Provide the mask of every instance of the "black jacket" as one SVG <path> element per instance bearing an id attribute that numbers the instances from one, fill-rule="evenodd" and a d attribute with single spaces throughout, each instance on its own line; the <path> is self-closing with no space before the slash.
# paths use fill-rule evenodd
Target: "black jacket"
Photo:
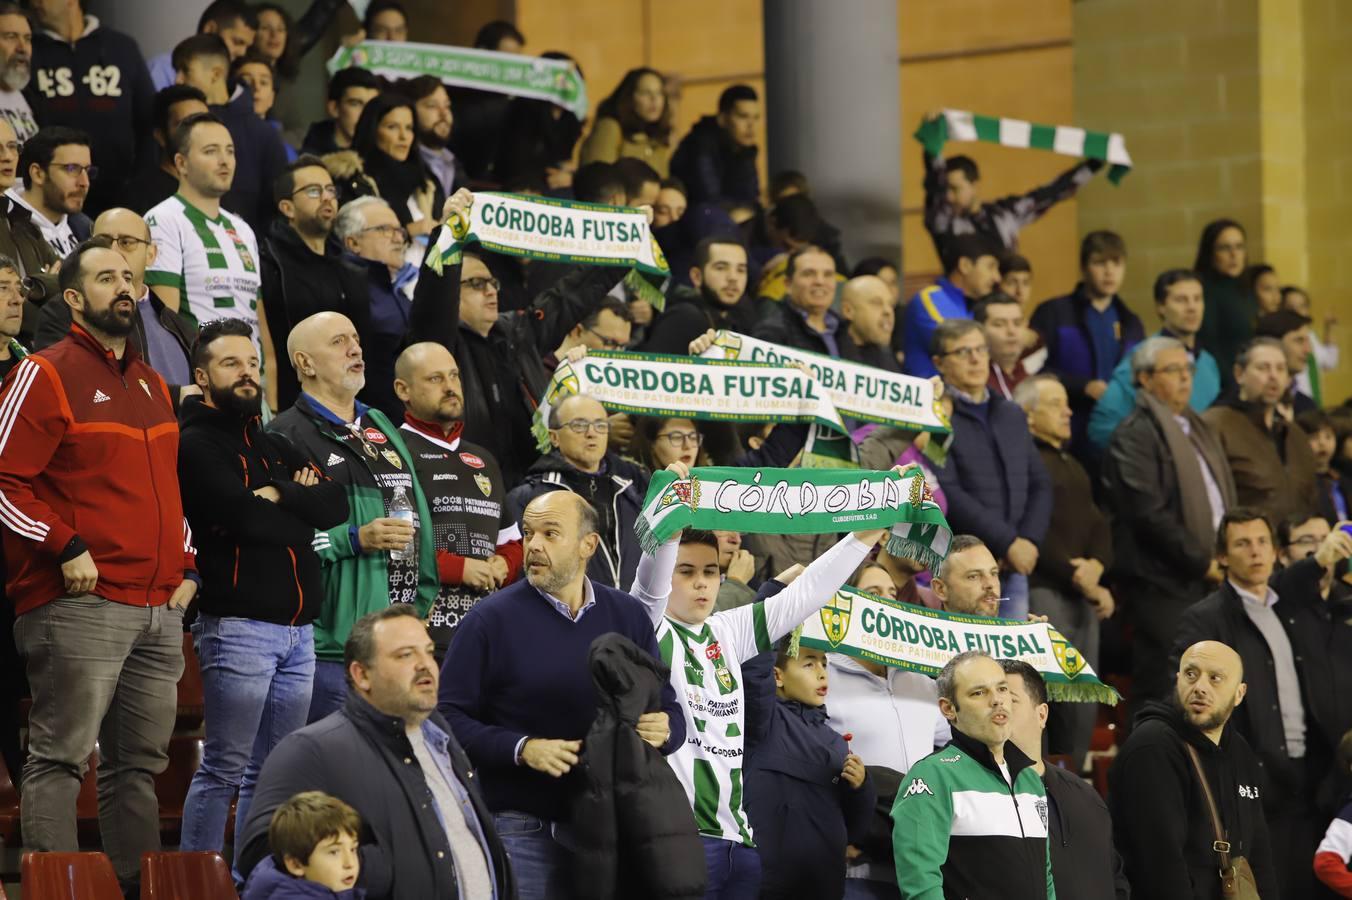
<path id="1" fill-rule="evenodd" d="M 522 483 L 507 493 L 507 510 L 511 520 L 519 522 L 523 511 L 534 498 L 555 490 L 568 490 L 587 499 L 601 518 L 601 542 L 588 564 L 587 576 L 594 581 L 623 591 L 633 584 L 638 562 L 642 554 L 637 538 L 636 525 L 650 478 L 647 470 L 612 453 L 607 453 L 598 474 L 585 473 L 570 464 L 555 450 L 538 460 L 530 469 Z"/>
<path id="2" fill-rule="evenodd" d="M 1244 611 L 1244 602 L 1227 579 L 1219 589 L 1191 607 L 1182 615 L 1174 643 L 1173 657 L 1176 661 L 1187 648 L 1202 640 L 1219 641 L 1234 649 L 1242 659 L 1248 695 L 1234 711 L 1231 725 L 1255 751 L 1265 776 L 1265 807 L 1271 815 L 1279 811 L 1284 803 L 1300 799 L 1292 794 L 1303 790 L 1300 781 L 1304 765 L 1288 756 L 1280 709 L 1274 663 L 1266 640 Z M 1320 612 L 1323 602 L 1317 590 L 1323 569 L 1312 556 L 1273 575 L 1270 584 L 1280 600 L 1273 608 L 1289 638 L 1301 687 L 1306 729 L 1306 765 L 1319 774 L 1326 771 L 1342 731 L 1334 729 L 1347 720 L 1348 695 L 1337 696 L 1335 684 L 1312 676 L 1316 671 L 1306 668 L 1306 661 L 1324 671 L 1335 662 L 1314 658 L 1329 648 L 1327 621 Z"/>
<path id="3" fill-rule="evenodd" d="M 261 771 L 244 829 L 238 866 L 245 878 L 269 852 L 268 829 L 275 810 L 298 792 L 320 790 L 353 806 L 362 818 L 361 871 L 357 884 L 366 890 L 367 900 L 424 900 L 458 896 L 452 851 L 435 810 L 435 804 L 405 732 L 405 720 L 382 714 L 353 692 L 341 710 L 282 739 L 269 755 Z M 433 712 L 429 721 L 449 737 L 448 750 L 456 778 L 467 791 L 489 851 L 498 899 L 511 900 L 517 895 L 510 864 L 480 791 L 477 776 L 441 714 Z"/>
<path id="4" fill-rule="evenodd" d="M 1144 706 L 1127 741 L 1121 746 L 1110 774 L 1109 808 L 1113 819 L 1115 843 L 1136 896 L 1153 900 L 1221 900 L 1217 855 L 1212 848 L 1214 833 L 1203 793 L 1184 745 L 1185 741 L 1197 749 L 1217 803 L 1234 855 L 1246 857 L 1253 869 L 1261 896 L 1267 900 L 1279 897 L 1271 856 L 1268 831 L 1261 799 L 1262 770 L 1252 750 L 1232 724 L 1226 726 L 1218 746 L 1189 723 L 1173 703 L 1150 702 Z"/>
<path id="5" fill-rule="evenodd" d="M 742 147 L 734 143 L 717 121 L 716 116 L 706 115 L 697 122 L 676 148 L 671 159 L 670 170 L 672 176 L 680 179 L 687 187 L 690 207 L 705 202 L 734 201 L 758 206 L 760 201 L 759 179 L 756 166 L 757 146 Z"/>
<path id="6" fill-rule="evenodd" d="M 832 900 L 844 894 L 846 844 L 862 841 L 870 830 L 876 798 L 875 786 L 868 776 L 857 791 L 840 777 L 848 751 L 846 740 L 828 726 L 826 707 L 809 707 L 795 701 L 775 701 L 766 729 L 746 763 L 747 812 L 762 859 L 762 898 L 800 898 L 804 900 Z M 770 678 L 757 689 L 765 691 L 773 690 Z"/>
<path id="7" fill-rule="evenodd" d="M 729 307 L 708 299 L 699 290 L 687 287 L 675 287 L 669 292 L 667 309 L 650 325 L 647 339 L 642 348 L 644 352 L 687 356 L 690 343 L 709 329 L 725 329 L 748 334 L 755 323 L 753 301 L 745 295 L 735 304 Z"/>
<path id="8" fill-rule="evenodd" d="M 292 474 L 301 469 L 317 469 L 288 439 L 263 431 L 257 416 L 243 422 L 238 416 L 209 407 L 198 397 L 188 397 L 180 411 L 179 476 L 185 514 L 193 530 L 202 585 L 197 597 L 198 610 L 214 616 L 246 618 L 283 625 L 307 625 L 317 617 L 323 598 L 320 561 L 311 546 L 315 531 L 332 528 L 347 518 L 348 506 L 344 486 L 325 478 L 309 488 L 294 482 Z M 254 490 L 271 485 L 282 495 L 277 504 L 255 495 Z"/>
<path id="9" fill-rule="evenodd" d="M 752 336 L 772 343 L 829 356 L 828 346 L 822 335 L 810 326 L 803 315 L 793 306 L 789 298 L 778 301 L 763 299 L 759 301 L 759 319 L 752 329 Z M 845 345 L 848 341 L 845 321 L 840 319 L 836 333 L 839 358 L 849 358 Z"/>
<path id="10" fill-rule="evenodd" d="M 1048 821 L 1050 852 L 1057 897 L 1079 900 L 1128 900 L 1132 891 L 1124 873 L 1122 860 L 1113 845 L 1113 826 L 1106 803 L 1085 780 L 1073 772 L 1049 764 L 1043 776 L 1048 799 Z"/>
<path id="11" fill-rule="evenodd" d="M 263 235 L 260 244 L 262 290 L 270 335 L 276 348 L 284 348 L 291 330 L 296 324 L 315 313 L 330 311 L 342 313 L 354 324 L 365 348 L 369 344 L 370 303 L 364 273 L 351 264 L 336 243 L 330 241 L 322 256 L 314 253 L 282 218 L 277 218 Z M 280 409 L 290 408 L 301 390 L 294 370 L 282 351 L 279 355 L 277 379 Z"/>
<path id="12" fill-rule="evenodd" d="M 448 298 L 436 307 L 436 323 L 421 326 L 415 321 L 413 332 L 421 340 L 440 340 L 455 356 L 460 368 L 465 401 L 465 439 L 485 447 L 500 463 L 506 485 L 519 485 L 527 469 L 540 457 L 531 430 L 533 416 L 549 380 L 542 357 L 556 349 L 573 327 L 596 309 L 625 273 L 618 267 L 579 267 L 536 298 L 527 309 L 502 313 L 485 338 L 460 323 L 459 283 L 461 267 L 447 265 L 444 276 L 451 286 Z M 431 271 L 425 267 L 416 292 Z M 434 231 L 430 239 L 434 244 L 438 234 Z"/>
<path id="13" fill-rule="evenodd" d="M 658 661 L 623 635 L 613 632 L 594 639 L 589 650 L 589 663 L 598 703 L 596 716 L 583 742 L 583 779 L 571 807 L 572 835 L 577 845 L 573 871 L 576 894 L 594 900 L 638 897 L 667 900 L 703 898 L 706 887 L 704 850 L 691 809 L 681 784 L 659 750 L 643 741 L 635 729 L 640 714 L 661 708 L 670 672 Z"/>
<path id="14" fill-rule="evenodd" d="M 1113 511 L 1112 523 L 1116 574 L 1149 582 L 1172 596 L 1200 597 L 1205 590 L 1204 578 L 1212 558 L 1212 545 L 1198 541 L 1185 525 L 1182 500 L 1175 467 L 1165 436 L 1149 411 L 1139 403 L 1114 431 L 1101 466 L 1105 506 Z"/>

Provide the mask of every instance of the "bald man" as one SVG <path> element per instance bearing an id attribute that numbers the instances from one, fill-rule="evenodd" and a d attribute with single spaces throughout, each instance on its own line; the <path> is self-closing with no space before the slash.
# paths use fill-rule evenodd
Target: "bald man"
<path id="1" fill-rule="evenodd" d="M 414 475 L 413 457 L 397 428 L 384 414 L 356 399 L 366 382 L 363 354 L 355 326 L 342 314 L 322 311 L 297 323 L 288 336 L 285 348 L 301 389 L 295 404 L 270 423 L 269 429 L 286 437 L 330 479 L 345 485 L 349 512 L 345 521 L 330 529 L 316 531 L 313 545 L 321 560 L 324 597 L 314 629 L 316 668 L 308 721 L 312 722 L 342 707 L 348 693 L 342 651 L 352 626 L 359 617 L 394 603 L 412 603 L 422 617 L 429 612 L 437 590 L 437 566 L 432 527 L 416 527 L 432 521 L 423 490 Z M 391 514 L 396 497 L 406 498 L 414 511 L 413 525 Z"/>
<path id="2" fill-rule="evenodd" d="M 1236 707 L 1243 703 L 1247 690 L 1240 656 L 1228 645 L 1214 641 L 1200 641 L 1182 652 L 1173 695 L 1165 702 L 1146 702 L 1136 719 L 1132 733 L 1120 750 L 1110 776 L 1109 804 L 1114 823 L 1116 843 L 1135 894 L 1155 900 L 1209 900 L 1221 897 L 1218 854 L 1212 848 L 1217 838 L 1194 763 L 1195 759 L 1205 774 L 1234 857 L 1244 857 L 1252 868 L 1261 897 L 1279 896 L 1261 794 L 1268 789 L 1257 757 L 1230 721 Z"/>
<path id="3" fill-rule="evenodd" d="M 437 647 L 437 657 L 443 656 L 459 620 L 483 597 L 517 578 L 522 556 L 519 527 L 506 510 L 504 482 L 498 462 L 484 447 L 464 440 L 464 402 L 459 363 L 443 345 L 426 341 L 407 347 L 395 361 L 394 392 L 406 409 L 400 432 L 412 454 L 415 472 L 429 503 L 440 587 L 428 621 L 429 631 Z"/>
<path id="4" fill-rule="evenodd" d="M 895 325 L 895 303 L 892 291 L 882 279 L 872 275 L 863 275 L 851 279 L 845 283 L 841 293 L 841 314 L 847 325 L 847 335 L 853 347 L 842 346 L 842 357 L 889 371 L 901 372 L 891 347 L 893 330 Z"/>
<path id="5" fill-rule="evenodd" d="M 139 214 L 123 207 L 105 210 L 94 222 L 92 235 L 110 238 L 114 247 L 126 258 L 132 273 L 132 295 L 137 298 L 135 325 L 127 340 L 165 380 L 177 400 L 182 396 L 201 394 L 192 377 L 189 359 L 197 328 L 174 310 L 166 306 L 145 284 L 145 271 L 156 259 L 156 247 L 151 238 L 149 227 Z M 40 349 L 61 340 L 69 330 L 71 322 L 69 307 L 60 302 L 47 302 L 42 305 L 33 349 Z"/>
<path id="6" fill-rule="evenodd" d="M 482 777 L 481 787 L 513 864 L 520 900 L 567 900 L 576 896 L 568 881 L 567 822 L 583 778 L 563 778 L 578 764 L 582 743 L 596 714 L 596 694 L 588 661 L 592 642 L 608 634 L 622 634 L 655 660 L 661 657 L 647 609 L 634 597 L 587 578 L 587 562 L 597 551 L 599 540 L 596 512 L 582 497 L 567 491 L 554 491 L 531 500 L 521 518 L 527 577 L 478 602 L 461 621 L 443 665 L 438 707 Z M 660 708 L 647 708 L 635 727 L 641 739 L 668 755 L 684 743 L 684 716 L 668 680 L 662 680 Z M 693 818 L 688 824 L 691 840 L 695 835 Z"/>

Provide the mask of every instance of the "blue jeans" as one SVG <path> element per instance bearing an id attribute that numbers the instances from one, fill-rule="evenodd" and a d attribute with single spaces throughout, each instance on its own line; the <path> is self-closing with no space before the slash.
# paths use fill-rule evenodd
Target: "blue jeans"
<path id="1" fill-rule="evenodd" d="M 999 617 L 1021 620 L 1026 620 L 1029 609 L 1029 586 L 1027 576 L 1013 572 L 1006 572 L 1001 575 L 1005 598 L 1000 602 Z"/>
<path id="2" fill-rule="evenodd" d="M 567 851 L 553 836 L 552 823 L 523 812 L 505 810 L 494 814 L 494 825 L 509 858 L 516 884 L 518 900 L 567 900 L 571 896 Z"/>
<path id="3" fill-rule="evenodd" d="M 193 778 L 184 803 L 181 849 L 185 851 L 221 851 L 231 799 L 238 789 L 235 835 L 238 848 L 258 774 L 266 757 L 281 739 L 305 724 L 315 666 L 312 626 L 287 626 L 234 617 L 219 617 L 202 614 L 191 627 L 202 673 L 205 707 L 205 737 L 203 761 Z"/>
<path id="4" fill-rule="evenodd" d="M 342 662 L 323 660 L 317 660 L 314 669 L 313 689 L 306 724 L 315 722 L 342 708 L 346 701 L 348 690 L 346 679 L 346 670 Z"/>
<path id="5" fill-rule="evenodd" d="M 756 900 L 759 894 L 761 878 L 761 860 L 756 850 L 743 844 L 717 838 L 701 837 L 705 853 L 708 875 L 708 886 L 705 900 Z"/>

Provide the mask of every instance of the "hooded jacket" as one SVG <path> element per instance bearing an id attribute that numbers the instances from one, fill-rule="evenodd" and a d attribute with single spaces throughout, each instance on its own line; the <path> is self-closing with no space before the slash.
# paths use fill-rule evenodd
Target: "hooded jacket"
<path id="1" fill-rule="evenodd" d="M 632 584 L 642 552 L 638 544 L 636 526 L 650 478 L 647 470 L 612 453 L 606 454 L 597 474 L 583 472 L 565 460 L 555 449 L 532 466 L 521 484 L 509 491 L 507 498 L 508 513 L 511 519 L 519 522 L 523 511 L 534 498 L 555 490 L 568 490 L 588 500 L 600 516 L 602 532 L 597 550 L 588 563 L 587 574 L 594 582 L 621 589 Z"/>
<path id="2" fill-rule="evenodd" d="M 1226 725 L 1217 745 L 1186 720 L 1175 702 L 1150 702 L 1144 705 L 1110 772 L 1109 808 L 1112 814 L 1115 842 L 1136 896 L 1156 900 L 1221 900 L 1217 855 L 1212 848 L 1215 836 L 1204 795 L 1184 746 L 1185 742 L 1196 749 L 1211 786 L 1233 855 L 1245 857 L 1254 871 L 1261 897 L 1279 897 L 1271 858 L 1268 831 L 1263 811 L 1260 766 L 1248 744 L 1231 723 Z"/>
<path id="3" fill-rule="evenodd" d="M 1053 873 L 1058 896 L 1078 900 L 1128 900 L 1132 891 L 1124 873 L 1121 858 L 1114 847 L 1112 821 L 1105 802 L 1085 780 L 1074 772 L 1048 764 L 1043 777 L 1048 799 L 1050 853 Z"/>
<path id="4" fill-rule="evenodd" d="M 258 416 L 243 420 L 238 415 L 207 406 L 199 397 L 188 397 L 183 406 L 178 468 L 185 513 L 197 532 L 199 571 L 204 582 L 198 596 L 198 610 L 214 616 L 246 618 L 283 625 L 307 625 L 318 615 L 322 596 L 321 564 L 311 544 L 316 530 L 330 529 L 347 519 L 347 499 L 343 484 L 327 479 L 306 488 L 292 479 L 297 470 L 318 468 L 289 442 L 263 431 Z M 255 495 L 255 490 L 271 485 L 282 497 L 275 503 Z"/>
<path id="5" fill-rule="evenodd" d="M 902 900 L 959 900 L 994 897 L 1011 900 L 1056 900 L 1047 835 L 1048 812 L 1044 786 L 1029 758 L 1010 741 L 1004 745 L 1004 758 L 1011 779 L 1007 782 L 988 747 L 954 728 L 951 742 L 914 765 L 899 788 L 893 810 L 893 849 Z"/>
<path id="6" fill-rule="evenodd" d="M 705 202 L 734 201 L 758 206 L 760 201 L 759 177 L 756 166 L 758 148 L 738 146 L 719 124 L 716 116 L 707 115 L 699 119 L 675 150 L 670 165 L 671 175 L 681 180 L 689 190 L 688 201 L 690 206 Z"/>
<path id="7" fill-rule="evenodd" d="M 573 878 L 578 895 L 597 900 L 638 897 L 667 900 L 703 898 L 706 888 L 704 851 L 685 791 L 660 751 L 642 740 L 635 729 L 640 714 L 662 709 L 664 687 L 668 682 L 668 672 L 661 663 L 620 633 L 607 633 L 592 641 L 588 659 L 597 698 L 597 713 L 583 742 L 582 780 L 572 801 L 570 837 L 577 843 Z"/>
<path id="8" fill-rule="evenodd" d="M 366 900 L 366 891 L 358 886 L 342 892 L 335 892 L 318 883 L 299 878 L 279 869 L 273 857 L 269 855 L 261 860 L 251 873 L 240 896 L 242 900 Z"/>

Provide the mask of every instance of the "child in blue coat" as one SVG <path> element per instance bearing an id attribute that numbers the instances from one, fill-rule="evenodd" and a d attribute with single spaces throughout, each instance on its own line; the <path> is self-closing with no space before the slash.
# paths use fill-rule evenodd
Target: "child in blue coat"
<path id="1" fill-rule="evenodd" d="M 365 890 L 355 886 L 360 870 L 358 847 L 361 822 L 357 811 L 342 801 L 319 791 L 298 793 L 276 810 L 269 825 L 269 845 L 272 853 L 252 870 L 240 900 L 364 900 Z"/>

